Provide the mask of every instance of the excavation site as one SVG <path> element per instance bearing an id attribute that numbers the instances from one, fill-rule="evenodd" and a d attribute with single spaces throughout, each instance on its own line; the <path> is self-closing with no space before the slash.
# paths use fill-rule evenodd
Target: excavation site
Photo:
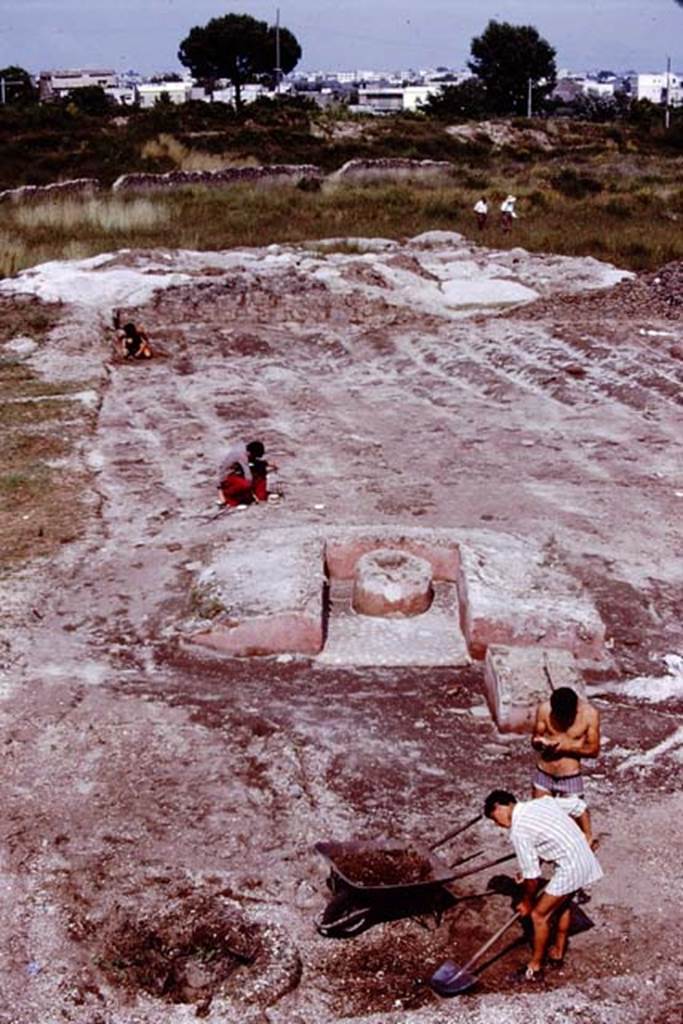
<path id="1" fill-rule="evenodd" d="M 198 1018 L 217 1024 L 665 1024 L 680 1020 L 681 780 L 683 746 L 683 264 L 635 274 L 598 260 L 485 247 L 453 232 L 434 231 L 402 240 L 348 238 L 211 252 L 143 248 L 39 265 L 0 282 L 0 375 L 4 444 L 0 642 L 2 853 L 0 1024 L 185 1024 Z M 529 985 L 517 973 L 529 958 L 529 920 L 511 919 L 521 894 L 510 836 L 481 812 L 492 789 L 530 801 L 536 707 L 567 686 L 600 714 L 600 751 L 582 765 L 601 878 L 574 899 L 567 954 Z M 219 468 L 228 450 L 260 440 L 270 467 L 263 500 L 221 504 Z M 150 358 L 127 358 L 119 325 L 133 323 L 149 342 Z M 454 978 L 506 923 L 510 924 L 470 967 L 461 992 L 440 992 L 439 978 Z"/>

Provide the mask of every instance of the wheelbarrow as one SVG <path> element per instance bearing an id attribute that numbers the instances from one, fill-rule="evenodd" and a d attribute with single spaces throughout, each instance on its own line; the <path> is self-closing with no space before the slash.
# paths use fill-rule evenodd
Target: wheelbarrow
<path id="1" fill-rule="evenodd" d="M 353 937 L 379 922 L 410 916 L 433 915 L 438 923 L 442 914 L 459 899 L 445 887 L 449 883 L 513 858 L 512 854 L 463 870 L 453 870 L 467 861 L 479 856 L 481 852 L 462 858 L 450 865 L 435 855 L 435 850 L 480 820 L 478 816 L 430 846 L 419 843 L 384 839 L 317 842 L 314 848 L 329 863 L 330 873 L 326 882 L 333 896 L 316 924 L 318 931 L 326 937 Z"/>

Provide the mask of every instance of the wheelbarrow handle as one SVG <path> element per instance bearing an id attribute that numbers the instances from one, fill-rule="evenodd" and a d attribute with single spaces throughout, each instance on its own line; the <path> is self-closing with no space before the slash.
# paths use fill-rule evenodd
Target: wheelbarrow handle
<path id="1" fill-rule="evenodd" d="M 463 825 L 458 827 L 441 838 L 427 848 L 432 852 L 444 845 L 449 841 L 462 833 L 474 825 L 482 819 L 483 815 L 480 813 Z"/>
<path id="2" fill-rule="evenodd" d="M 511 853 L 472 868 L 453 874 L 447 879 L 443 880 L 444 884 L 453 881 L 467 877 L 478 872 L 508 861 L 514 859 L 517 854 Z"/>

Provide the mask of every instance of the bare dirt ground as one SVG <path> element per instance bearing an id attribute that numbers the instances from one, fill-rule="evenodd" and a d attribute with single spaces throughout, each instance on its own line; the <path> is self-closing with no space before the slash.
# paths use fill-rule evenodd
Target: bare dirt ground
<path id="1" fill-rule="evenodd" d="M 2 900 L 0 907 L 0 1023 L 165 1024 L 195 1020 L 317 1024 L 364 1019 L 369 1024 L 462 1022 L 660 1024 L 678 1019 L 681 775 L 683 694 L 682 389 L 681 270 L 616 285 L 620 275 L 594 262 L 479 249 L 457 236 L 440 234 L 400 244 L 381 242 L 212 253 L 128 253 L 29 272 L 2 290 L 24 289 L 65 304 L 58 327 L 24 358 L 47 381 L 87 380 L 98 393 L 96 413 L 62 472 L 87 475 L 91 516 L 84 537 L 62 544 L 54 557 L 30 561 L 1 580 Z M 475 992 L 443 1004 L 425 982 L 445 957 L 462 962 L 511 912 L 505 896 L 458 902 L 440 920 L 387 921 L 348 941 L 325 939 L 313 927 L 328 898 L 325 863 L 311 849 L 317 840 L 383 835 L 429 842 L 478 810 L 487 790 L 502 784 L 524 796 L 531 762 L 526 740 L 500 738 L 484 710 L 481 667 L 340 670 L 299 658 L 232 660 L 201 654 L 182 642 L 194 573 L 216 548 L 278 528 L 321 524 L 477 527 L 533 538 L 593 596 L 607 626 L 610 662 L 587 680 L 604 719 L 604 750 L 587 783 L 605 875 L 587 907 L 597 927 L 575 939 L 565 966 L 528 993 L 507 977 L 526 955 L 519 941 L 488 968 Z M 280 467 L 285 499 L 210 522 L 216 466 L 229 440 L 261 436 Z M 113 306 L 145 325 L 168 355 L 143 366 L 111 363 L 109 322 Z M 504 834 L 482 822 L 445 852 L 444 860 L 483 848 L 492 856 L 507 852 Z M 456 895 L 483 892 L 492 871 L 457 885 Z"/>

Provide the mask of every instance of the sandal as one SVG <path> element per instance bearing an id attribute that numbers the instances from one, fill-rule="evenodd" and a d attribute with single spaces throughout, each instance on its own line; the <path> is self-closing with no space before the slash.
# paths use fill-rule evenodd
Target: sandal
<path id="1" fill-rule="evenodd" d="M 542 980 L 543 973 L 543 969 L 534 969 L 527 965 L 521 965 L 513 974 L 512 979 L 518 983 L 531 984 L 536 984 Z"/>

